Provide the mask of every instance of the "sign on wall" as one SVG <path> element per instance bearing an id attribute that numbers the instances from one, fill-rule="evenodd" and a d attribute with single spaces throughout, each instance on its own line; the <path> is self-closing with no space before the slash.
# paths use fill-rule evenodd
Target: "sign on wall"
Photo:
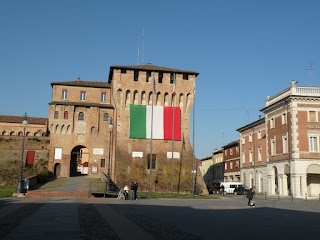
<path id="1" fill-rule="evenodd" d="M 104 149 L 102 148 L 93 148 L 93 154 L 96 155 L 103 155 L 104 151 Z"/>
<path id="2" fill-rule="evenodd" d="M 54 151 L 54 159 L 56 159 L 61 160 L 62 158 L 62 148 L 55 148 Z"/>

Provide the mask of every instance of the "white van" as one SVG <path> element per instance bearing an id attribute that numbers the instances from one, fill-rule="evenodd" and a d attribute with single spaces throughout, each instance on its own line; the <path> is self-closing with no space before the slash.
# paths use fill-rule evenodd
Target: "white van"
<path id="1" fill-rule="evenodd" d="M 221 182 L 220 185 L 220 190 L 223 184 L 224 188 L 224 194 L 231 193 L 233 194 L 234 193 L 234 189 L 237 187 L 242 187 L 243 185 L 243 183 L 239 182 Z"/>

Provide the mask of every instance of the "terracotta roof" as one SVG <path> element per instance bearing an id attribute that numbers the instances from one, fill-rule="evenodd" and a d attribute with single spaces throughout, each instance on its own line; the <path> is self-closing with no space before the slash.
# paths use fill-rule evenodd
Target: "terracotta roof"
<path id="1" fill-rule="evenodd" d="M 104 82 L 88 81 L 83 81 L 79 79 L 77 80 L 72 81 L 58 82 L 53 82 L 52 81 L 51 86 L 55 85 L 72 86 L 87 87 L 104 88 L 110 88 L 110 84 L 108 82 Z"/>
<path id="2" fill-rule="evenodd" d="M 121 69 L 138 70 L 154 71 L 180 73 L 187 73 L 197 75 L 195 76 L 199 75 L 199 73 L 194 71 L 186 70 L 171 68 L 164 67 L 152 65 L 153 64 L 148 64 L 144 65 L 140 65 L 122 66 L 110 66 L 110 71 L 114 69 Z"/>
<path id="3" fill-rule="evenodd" d="M 236 141 L 233 141 L 229 143 L 226 145 L 222 146 L 223 149 L 229 148 L 235 146 L 239 145 L 239 140 L 234 140 Z"/>
<path id="4" fill-rule="evenodd" d="M 24 116 L 14 116 L 4 115 L 0 115 L 0 122 L 13 123 L 22 123 L 24 119 Z M 47 121 L 48 123 L 48 118 L 30 117 L 28 116 L 27 118 L 28 124 L 35 124 L 46 125 Z"/>

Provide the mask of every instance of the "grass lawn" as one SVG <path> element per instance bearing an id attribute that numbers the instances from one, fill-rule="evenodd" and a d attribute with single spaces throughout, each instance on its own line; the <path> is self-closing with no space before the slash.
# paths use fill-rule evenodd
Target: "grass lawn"
<path id="1" fill-rule="evenodd" d="M 8 197 L 12 197 L 13 193 L 16 192 L 17 186 L 0 186 L 0 198 Z"/>

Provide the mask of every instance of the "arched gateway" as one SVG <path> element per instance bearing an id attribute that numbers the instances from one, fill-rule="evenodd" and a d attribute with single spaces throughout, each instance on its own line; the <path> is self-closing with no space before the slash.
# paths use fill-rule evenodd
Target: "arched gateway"
<path id="1" fill-rule="evenodd" d="M 82 174 L 88 174 L 88 163 L 89 153 L 88 149 L 85 146 L 79 145 L 75 147 L 74 147 L 71 152 L 70 163 L 70 177 Z"/>

